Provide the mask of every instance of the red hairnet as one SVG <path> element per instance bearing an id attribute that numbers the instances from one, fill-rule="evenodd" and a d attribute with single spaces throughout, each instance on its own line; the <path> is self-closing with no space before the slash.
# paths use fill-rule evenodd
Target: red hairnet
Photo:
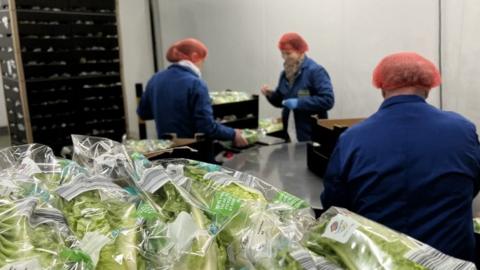
<path id="1" fill-rule="evenodd" d="M 385 90 L 392 90 L 407 87 L 417 87 L 423 89 L 430 89 L 440 85 L 441 81 L 441 77 L 439 71 L 433 63 L 425 58 L 416 53 L 410 52 L 402 52 L 387 56 L 378 64 L 373 73 L 373 85 L 377 88 Z"/>
<path id="2" fill-rule="evenodd" d="M 303 53 L 309 50 L 308 45 L 304 39 L 297 33 L 287 33 L 283 35 L 280 39 L 278 46 L 281 51 L 286 50 L 284 51 L 293 50 L 302 53 Z"/>
<path id="3" fill-rule="evenodd" d="M 169 62 L 177 62 L 183 60 L 188 60 L 192 62 L 205 59 L 208 52 L 207 47 L 203 43 L 198 40 L 191 38 L 187 38 L 189 39 L 184 39 L 176 42 L 169 48 L 167 52 L 166 57 Z M 198 58 L 192 59 L 195 52 Z"/>

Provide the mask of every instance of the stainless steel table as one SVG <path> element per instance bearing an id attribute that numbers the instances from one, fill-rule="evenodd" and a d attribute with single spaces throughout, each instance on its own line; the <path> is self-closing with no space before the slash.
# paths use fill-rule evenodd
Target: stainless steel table
<path id="1" fill-rule="evenodd" d="M 223 166 L 236 170 L 248 173 L 258 177 L 276 187 L 292 194 L 307 201 L 313 208 L 321 209 L 320 195 L 323 190 L 323 180 L 308 170 L 306 159 L 306 143 L 297 143 L 295 144 L 284 144 L 252 148 L 238 154 L 231 160 L 225 162 Z"/>
<path id="2" fill-rule="evenodd" d="M 321 209 L 320 195 L 323 190 L 323 180 L 308 170 L 306 159 L 306 143 L 298 143 L 296 144 L 285 144 L 253 148 L 245 151 L 235 156 L 232 160 L 227 161 L 222 165 L 232 169 L 249 173 L 260 178 L 278 188 L 305 200 L 314 208 Z M 478 195 L 473 202 L 473 211 L 475 217 L 480 217 L 480 195 Z"/>

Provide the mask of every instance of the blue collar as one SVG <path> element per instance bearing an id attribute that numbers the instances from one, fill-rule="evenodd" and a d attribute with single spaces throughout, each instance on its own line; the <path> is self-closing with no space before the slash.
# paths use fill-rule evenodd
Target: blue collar
<path id="1" fill-rule="evenodd" d="M 307 67 L 309 59 L 305 53 L 304 58 L 304 59 L 301 66 L 300 70 L 302 70 Z"/>
<path id="2" fill-rule="evenodd" d="M 173 63 L 174 64 L 171 64 L 168 68 L 168 69 L 172 68 L 176 68 L 184 70 L 189 72 L 195 76 L 195 77 L 199 78 L 198 74 L 193 71 L 192 69 L 188 68 L 188 67 Z"/>
<path id="3" fill-rule="evenodd" d="M 401 95 L 397 96 L 391 97 L 385 100 L 384 101 L 380 107 L 380 110 L 397 104 L 408 103 L 426 103 L 425 99 L 419 96 L 415 95 Z"/>

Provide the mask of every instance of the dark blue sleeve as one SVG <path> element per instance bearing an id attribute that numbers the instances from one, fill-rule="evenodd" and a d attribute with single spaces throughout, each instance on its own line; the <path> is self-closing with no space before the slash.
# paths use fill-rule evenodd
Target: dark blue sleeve
<path id="1" fill-rule="evenodd" d="M 279 88 L 279 87 L 282 82 L 282 77 L 283 71 L 282 74 L 280 76 L 279 82 L 274 92 L 270 96 L 266 96 L 267 99 L 274 107 L 281 108 L 283 107 L 282 102 L 284 98 L 283 94 L 280 93 Z"/>
<path id="2" fill-rule="evenodd" d="M 480 166 L 480 144 L 478 139 L 478 135 L 475 127 L 472 123 L 473 127 L 474 133 L 475 146 L 476 161 L 479 168 Z M 477 195 L 480 190 L 480 175 L 478 175 L 476 180 L 474 184 L 474 197 Z"/>
<path id="3" fill-rule="evenodd" d="M 213 112 L 209 94 L 206 85 L 202 81 L 198 80 L 195 84 L 193 88 L 193 106 L 194 120 L 196 128 L 196 132 L 203 133 L 208 137 L 213 139 L 224 140 L 233 140 L 235 137 L 235 130 L 229 127 L 227 127 L 216 122 L 213 117 Z"/>
<path id="4" fill-rule="evenodd" d="M 332 206 L 336 206 L 340 207 L 349 208 L 350 204 L 349 203 L 348 191 L 347 182 L 344 176 L 346 174 L 343 171 L 341 152 L 339 144 L 337 146 L 334 150 L 331 157 L 323 180 L 324 186 L 324 190 L 321 195 L 321 200 L 323 209 L 327 209 Z"/>
<path id="5" fill-rule="evenodd" d="M 152 107 L 152 100 L 151 102 L 153 88 L 152 83 L 153 85 L 153 77 L 147 84 L 146 90 L 145 91 L 142 95 L 140 102 L 137 109 L 137 114 L 141 119 L 146 120 L 150 120 L 154 119 Z"/>
<path id="6" fill-rule="evenodd" d="M 311 82 L 312 88 L 308 90 L 310 90 L 310 96 L 298 98 L 298 110 L 310 111 L 315 112 L 321 110 L 327 111 L 334 107 L 334 96 L 333 89 L 329 75 L 326 70 L 322 67 L 318 67 L 311 71 L 308 75 Z"/>

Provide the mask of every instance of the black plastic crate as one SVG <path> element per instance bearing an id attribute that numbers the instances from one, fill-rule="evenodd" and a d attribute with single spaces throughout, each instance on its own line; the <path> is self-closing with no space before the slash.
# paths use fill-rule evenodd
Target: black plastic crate
<path id="1" fill-rule="evenodd" d="M 323 152 L 327 153 L 331 153 L 336 145 L 338 139 L 343 132 L 351 126 L 363 120 L 362 118 L 342 119 L 315 119 L 312 130 L 312 141 L 316 142 L 322 146 Z"/>
<path id="2" fill-rule="evenodd" d="M 330 156 L 325 155 L 322 150 L 320 146 L 315 146 L 314 143 L 309 142 L 308 144 L 307 142 L 307 166 L 309 170 L 313 172 L 317 175 L 323 178 L 329 161 Z"/>
<path id="3" fill-rule="evenodd" d="M 217 118 L 222 118 L 226 116 L 233 115 L 237 116 L 237 118 L 244 118 L 250 114 L 258 116 L 259 104 L 258 95 L 252 95 L 252 99 L 244 101 L 228 103 L 218 104 L 212 105 L 214 117 Z"/>
<path id="4" fill-rule="evenodd" d="M 43 23 L 56 24 L 69 24 L 73 27 L 76 25 L 84 25 L 87 23 L 92 23 L 96 25 L 101 24 L 105 24 L 116 25 L 116 19 L 115 14 L 91 13 L 67 12 L 51 12 L 23 9 L 17 11 L 17 19 L 20 24 L 27 22 L 34 22 L 37 24 Z"/>
<path id="5" fill-rule="evenodd" d="M 258 117 L 245 117 L 247 118 L 238 119 L 230 121 L 224 122 L 220 122 L 224 125 L 232 128 L 243 129 L 247 128 L 250 129 L 254 129 L 258 128 Z"/>
<path id="6" fill-rule="evenodd" d="M 258 95 L 252 95 L 252 99 L 244 101 L 212 105 L 213 113 L 215 119 L 224 119 L 225 116 L 235 116 L 236 119 L 231 121 L 223 122 L 222 123 L 228 126 L 236 128 L 258 128 L 259 104 L 259 99 Z"/>
<path id="7" fill-rule="evenodd" d="M 280 130 L 278 131 L 273 132 L 265 134 L 272 137 L 274 137 L 279 138 L 287 140 L 288 138 L 288 134 L 287 132 L 283 130 Z"/>

